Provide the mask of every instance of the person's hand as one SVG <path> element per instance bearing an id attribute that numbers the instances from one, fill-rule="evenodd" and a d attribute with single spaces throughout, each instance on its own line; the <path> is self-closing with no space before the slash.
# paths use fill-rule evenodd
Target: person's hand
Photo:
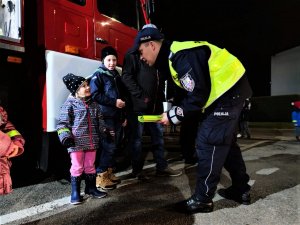
<path id="1" fill-rule="evenodd" d="M 117 109 L 118 108 L 122 108 L 125 107 L 125 102 L 123 100 L 119 99 L 117 99 L 116 104 Z"/>
<path id="2" fill-rule="evenodd" d="M 127 126 L 127 120 L 126 118 L 122 124 L 122 128 L 123 127 Z"/>
<path id="3" fill-rule="evenodd" d="M 65 147 L 69 148 L 70 147 L 74 147 L 75 146 L 75 142 L 73 138 L 66 138 L 62 141 L 62 145 Z"/>
<path id="4" fill-rule="evenodd" d="M 12 152 L 6 157 L 10 158 L 14 157 L 18 154 L 19 150 L 19 147 L 17 145 L 13 144 L 12 145 Z"/>
<path id="5" fill-rule="evenodd" d="M 104 132 L 109 139 L 114 140 L 115 136 L 115 134 L 114 130 L 110 128 L 106 128 Z"/>
<path id="6" fill-rule="evenodd" d="M 169 125 L 170 124 L 169 120 L 167 116 L 167 113 L 163 113 L 162 115 L 161 113 L 162 119 L 157 122 L 158 123 L 165 125 Z"/>
<path id="7" fill-rule="evenodd" d="M 109 130 L 108 134 L 112 137 L 115 137 L 115 132 L 113 130 Z"/>

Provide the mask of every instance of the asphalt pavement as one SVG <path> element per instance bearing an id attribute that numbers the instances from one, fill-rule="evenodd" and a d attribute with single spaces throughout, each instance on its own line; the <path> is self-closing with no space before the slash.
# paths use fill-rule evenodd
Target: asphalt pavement
<path id="1" fill-rule="evenodd" d="M 214 199 L 215 209 L 212 213 L 187 215 L 173 210 L 174 203 L 187 198 L 192 194 L 195 184 L 196 173 L 195 166 L 186 168 L 180 157 L 178 145 L 178 134 L 166 134 L 166 156 L 172 169 L 183 169 L 183 175 L 175 178 L 159 178 L 154 176 L 155 170 L 152 155 L 148 155 L 144 169 L 151 178 L 147 183 L 132 179 L 127 179 L 127 175 L 131 172 L 129 168 L 120 171 L 116 174 L 122 178 L 122 182 L 116 190 L 108 192 L 108 197 L 100 200 L 90 198 L 85 195 L 85 202 L 78 206 L 69 205 L 70 195 L 70 186 L 69 181 L 64 179 L 52 180 L 47 179 L 37 184 L 17 188 L 9 195 L 1 196 L 0 219 L 0 224 L 68 224 L 91 225 L 95 224 L 116 225 L 136 225 L 140 224 L 155 225 L 163 224 L 168 225 L 189 225 L 193 224 L 210 225 L 295 225 L 300 223 L 300 184 L 299 167 L 300 143 L 295 140 L 293 129 L 279 128 L 251 128 L 251 139 L 238 139 L 242 152 L 251 179 L 249 183 L 252 187 L 251 193 L 253 202 L 247 206 L 238 204 L 232 201 L 224 199 L 216 194 Z M 223 171 L 218 188 L 230 186 L 230 180 L 227 172 Z M 145 138 L 146 146 L 149 139 Z"/>

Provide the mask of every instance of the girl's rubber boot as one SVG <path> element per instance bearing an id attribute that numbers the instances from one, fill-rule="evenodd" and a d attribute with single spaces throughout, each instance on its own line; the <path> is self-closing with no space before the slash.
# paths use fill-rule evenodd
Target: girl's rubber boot
<path id="1" fill-rule="evenodd" d="M 82 203 L 82 199 L 80 195 L 80 188 L 81 180 L 81 176 L 74 177 L 76 176 L 71 176 L 71 199 L 70 203 L 76 205 L 76 204 L 80 204 Z"/>

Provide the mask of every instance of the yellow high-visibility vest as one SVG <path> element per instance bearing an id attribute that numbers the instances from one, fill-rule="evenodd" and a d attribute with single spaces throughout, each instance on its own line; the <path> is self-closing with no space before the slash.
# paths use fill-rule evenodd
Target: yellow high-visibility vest
<path id="1" fill-rule="evenodd" d="M 241 62 L 233 55 L 229 53 L 226 49 L 222 49 L 209 43 L 205 41 L 192 41 L 178 42 L 174 41 L 171 46 L 171 54 L 175 54 L 179 51 L 193 48 L 201 46 L 207 46 L 211 49 L 211 54 L 208 63 L 211 82 L 211 89 L 209 97 L 204 107 L 204 109 L 211 105 L 211 104 L 228 90 L 242 77 L 245 72 L 245 69 Z M 173 67 L 171 59 L 169 59 L 169 66 L 173 81 L 180 87 L 183 88 L 178 77 L 178 74 Z"/>

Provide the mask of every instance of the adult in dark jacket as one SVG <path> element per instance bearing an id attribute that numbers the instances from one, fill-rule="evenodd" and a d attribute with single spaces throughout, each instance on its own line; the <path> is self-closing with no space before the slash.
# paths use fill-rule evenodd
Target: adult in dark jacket
<path id="1" fill-rule="evenodd" d="M 164 83 L 163 79 L 158 71 L 154 68 L 149 66 L 140 60 L 138 54 L 133 53 L 129 50 L 125 56 L 123 65 L 122 74 L 122 80 L 127 89 L 130 94 L 129 96 L 129 100 L 127 104 L 127 110 L 133 112 L 143 112 L 144 114 L 153 115 L 161 114 L 163 111 L 163 102 L 165 101 L 164 90 Z"/>
<path id="2" fill-rule="evenodd" d="M 168 164 L 164 156 L 164 150 L 163 129 L 162 125 L 153 122 L 147 123 L 140 123 L 138 120 L 138 116 L 145 115 L 157 115 L 163 113 L 164 89 L 164 81 L 162 78 L 160 73 L 154 68 L 150 67 L 139 59 L 139 55 L 129 50 L 125 56 L 123 65 L 122 76 L 123 82 L 130 94 L 130 100 L 128 103 L 128 124 L 130 132 L 129 135 L 129 143 L 127 148 L 131 150 L 132 162 L 132 172 L 131 176 L 142 180 L 147 178 L 142 171 L 144 164 L 144 158 L 142 152 L 142 138 L 144 127 L 150 132 L 152 145 L 153 154 L 156 164 L 156 174 L 159 176 L 178 176 L 183 172 L 179 171 L 175 171 L 168 167 Z"/>
<path id="3" fill-rule="evenodd" d="M 139 51 L 141 59 L 151 66 L 155 66 L 156 69 L 165 71 L 169 68 L 173 80 L 180 87 L 186 90 L 187 94 L 178 106 L 173 106 L 172 109 L 162 115 L 161 123 L 166 125 L 171 123 L 178 124 L 186 118 L 196 112 L 200 113 L 203 112 L 203 119 L 199 124 L 196 141 L 196 150 L 198 158 L 197 179 L 196 187 L 193 195 L 188 199 L 179 203 L 180 209 L 188 213 L 203 212 L 209 212 L 213 211 L 213 198 L 219 181 L 223 166 L 229 172 L 233 185 L 226 189 L 221 189 L 218 193 L 224 197 L 245 204 L 250 204 L 250 187 L 248 184 L 249 176 L 246 172 L 246 167 L 239 148 L 236 137 L 239 118 L 245 99 L 251 97 L 252 91 L 245 74 L 245 69 L 239 60 L 225 49 L 221 49 L 216 46 L 204 41 L 167 42 L 162 35 L 157 29 L 147 28 L 138 32 L 135 41 L 135 49 Z"/>

